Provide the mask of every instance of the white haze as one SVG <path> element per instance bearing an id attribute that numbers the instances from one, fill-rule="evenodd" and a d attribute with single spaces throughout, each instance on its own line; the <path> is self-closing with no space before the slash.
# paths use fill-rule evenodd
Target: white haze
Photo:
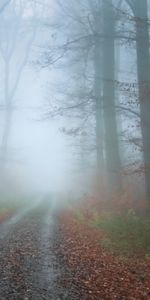
<path id="1" fill-rule="evenodd" d="M 90 189 L 90 180 L 93 174 L 91 170 L 86 172 L 87 175 L 78 172 L 79 163 L 77 147 L 73 149 L 69 144 L 70 142 L 68 137 L 61 133 L 59 129 L 67 124 L 70 128 L 74 118 L 65 120 L 63 118 L 49 119 L 45 120 L 45 113 L 47 113 L 48 102 L 55 102 L 50 98 L 56 97 L 53 87 L 54 82 L 60 89 L 62 83 L 67 89 L 67 77 L 69 72 L 65 68 L 60 70 L 52 65 L 49 69 L 36 66 L 35 62 L 41 60 L 41 52 L 43 56 L 45 49 L 51 46 L 50 41 L 53 41 L 51 30 L 53 27 L 45 25 L 48 22 L 53 24 L 53 15 L 54 5 L 52 1 L 46 0 L 40 3 L 44 4 L 39 6 L 38 11 L 39 15 L 43 14 L 40 20 L 42 21 L 37 30 L 35 39 L 31 48 L 31 52 L 21 75 L 19 83 L 13 101 L 15 108 L 13 115 L 9 140 L 7 168 L 12 176 L 18 184 L 23 186 L 27 189 L 40 192 L 65 192 L 77 187 L 76 192 L 80 192 L 79 189 L 80 186 L 82 191 Z M 21 61 L 28 34 L 28 27 L 25 36 L 21 34 L 21 39 L 16 47 L 16 52 L 12 56 L 11 83 L 12 85 L 18 69 L 18 65 Z M 121 58 L 118 72 L 122 82 L 127 81 L 128 77 L 131 72 L 131 63 L 134 52 L 126 55 L 126 50 L 123 46 L 120 54 Z M 0 89 L 1 93 L 1 103 L 4 104 L 4 77 L 3 73 L 4 64 L 2 56 L 0 57 L 1 77 L 1 85 Z M 26 1 L 29 5 L 22 16 L 25 21 L 32 18 L 32 10 L 30 7 L 30 2 Z M 2 140 L 5 111 L 1 110 L 0 115 L 0 135 Z M 6 33 L 8 29 L 0 26 L 0 41 L 7 41 L 7 37 Z M 132 150 L 124 147 L 124 144 L 120 146 L 125 148 L 124 155 L 131 160 Z M 59 31 L 60 45 L 64 37 L 64 33 Z M 125 119 L 123 119 L 122 131 L 126 129 L 127 124 Z M 9 6 L 5 11 L 6 21 L 9 17 Z M 8 24 L 10 29 L 11 21 L 9 20 Z M 57 16 L 55 23 L 59 21 Z M 65 93 L 59 98 L 65 97 Z M 49 5 L 44 6 L 45 2 Z M 94 151 L 94 160 L 96 156 Z M 42 19 L 43 15 L 45 19 Z"/>
<path id="2" fill-rule="evenodd" d="M 49 74 L 46 71 L 41 73 L 29 68 L 24 71 L 16 97 L 18 99 L 17 104 L 17 108 L 13 118 L 13 123 L 11 135 L 10 147 L 14 149 L 13 154 L 18 161 L 15 167 L 21 169 L 28 182 L 34 188 L 43 191 L 60 191 L 66 188 L 66 181 L 68 184 L 68 176 L 67 171 L 70 157 L 68 151 L 64 138 L 60 132 L 60 127 L 62 126 L 61 121 L 55 120 L 45 120 L 44 106 L 46 93 L 44 87 L 46 80 Z"/>
<path id="3" fill-rule="evenodd" d="M 43 25 L 40 25 L 41 31 L 37 30 L 35 41 L 33 43 L 31 52 L 21 75 L 19 83 L 13 100 L 13 104 L 15 107 L 13 114 L 10 134 L 8 142 L 8 159 L 6 167 L 8 172 L 16 183 L 17 184 L 27 189 L 40 192 L 57 192 L 57 193 L 66 191 L 71 182 L 72 170 L 71 172 L 73 158 L 68 148 L 67 141 L 63 134 L 61 134 L 60 129 L 63 125 L 62 120 L 56 119 L 45 120 L 45 115 L 47 104 L 47 98 L 49 97 L 47 89 L 47 84 L 52 81 L 53 83 L 53 77 L 56 76 L 55 70 L 49 71 L 46 69 L 37 68 L 33 62 L 39 59 L 41 53 L 37 49 L 44 46 L 45 41 L 48 41 L 49 32 L 47 32 Z M 21 43 L 16 46 L 16 51 L 12 57 L 11 72 L 11 83 L 12 87 L 14 79 L 17 74 L 18 66 L 23 56 L 22 52 L 24 51 L 25 47 Z M 1 126 L 0 130 L 2 142 L 5 112 L 5 111 L 1 110 Z M 23 15 L 25 19 L 32 17 L 32 11 L 29 6 Z M 4 66 L 2 56 L 0 60 L 1 70 Z M 50 19 L 52 15 L 52 10 L 47 13 Z M 2 35 L 5 40 L 5 27 L 2 32 Z M 4 85 L 1 89 L 1 95 L 4 95 Z M 9 10 L 9 6 L 5 11 L 6 17 Z M 4 82 L 4 77 L 1 75 L 1 81 Z M 1 103 L 4 103 L 3 97 L 1 97 Z M 48 12 L 44 11 L 44 15 Z"/>

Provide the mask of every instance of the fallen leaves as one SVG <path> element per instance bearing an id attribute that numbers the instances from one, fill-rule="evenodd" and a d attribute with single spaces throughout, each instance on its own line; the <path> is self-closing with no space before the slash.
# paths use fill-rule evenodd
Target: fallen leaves
<path id="1" fill-rule="evenodd" d="M 140 261 L 136 259 L 126 260 L 121 259 L 110 252 L 103 249 L 100 245 L 100 241 L 103 237 L 103 233 L 96 229 L 91 229 L 85 224 L 79 222 L 72 214 L 67 213 L 61 215 L 59 220 L 61 225 L 61 229 L 62 239 L 58 250 L 59 254 L 63 255 L 68 265 L 72 270 L 74 275 L 72 281 L 81 290 L 82 298 L 80 299 L 95 300 L 105 299 L 112 300 L 150 300 L 150 263 L 146 261 Z"/>
<path id="2" fill-rule="evenodd" d="M 15 212 L 12 210 L 5 210 L 7 211 L 3 210 L 5 211 L 0 211 L 0 224 L 9 219 Z"/>

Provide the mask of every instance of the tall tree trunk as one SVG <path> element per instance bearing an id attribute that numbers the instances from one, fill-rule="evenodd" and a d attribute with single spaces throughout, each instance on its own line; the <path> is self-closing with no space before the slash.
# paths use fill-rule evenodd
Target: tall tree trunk
<path id="1" fill-rule="evenodd" d="M 12 113 L 11 101 L 9 97 L 9 86 L 10 76 L 9 78 L 10 73 L 9 64 L 9 60 L 5 62 L 5 114 L 4 125 L 4 129 L 2 141 L 1 156 L 1 160 L 2 173 L 3 173 L 7 162 L 8 156 L 8 142 L 10 134 L 11 127 Z"/>
<path id="2" fill-rule="evenodd" d="M 150 66 L 149 43 L 149 38 L 148 17 L 148 13 L 147 0 L 136 0 L 134 7 L 134 12 L 136 19 L 136 40 L 137 62 L 138 81 L 139 89 L 139 95 L 141 114 L 141 124 L 143 143 L 143 149 L 144 163 L 145 175 L 146 187 L 147 197 L 150 204 Z"/>
<path id="3" fill-rule="evenodd" d="M 100 19 L 100 15 L 95 13 L 94 20 L 95 18 L 95 29 L 96 33 L 95 35 L 94 56 L 94 72 L 95 70 L 94 79 L 94 95 L 95 99 L 96 115 L 96 142 L 97 162 L 97 172 L 98 178 L 100 185 L 103 184 L 104 164 L 104 135 L 103 130 L 104 128 L 103 121 L 102 98 L 102 87 L 101 80 L 102 72 L 101 70 L 102 66 L 101 55 L 101 51 L 100 32 L 101 24 Z"/>
<path id="4" fill-rule="evenodd" d="M 102 4 L 103 26 L 103 33 L 104 37 L 103 42 L 102 49 L 103 55 L 102 53 L 103 87 L 103 97 L 104 115 L 105 137 L 106 166 L 107 170 L 107 175 L 108 189 L 109 195 L 111 198 L 112 193 L 116 192 L 121 192 L 122 185 L 121 176 L 120 171 L 121 173 L 121 166 L 119 150 L 118 139 L 117 126 L 116 121 L 115 98 L 115 29 L 114 10 L 113 12 L 112 0 L 103 0 Z"/>
<path id="5" fill-rule="evenodd" d="M 10 135 L 11 126 L 12 122 L 12 111 L 11 109 L 7 109 L 5 115 L 4 131 L 3 135 L 2 144 L 2 168 L 4 171 L 8 158 L 8 143 Z"/>

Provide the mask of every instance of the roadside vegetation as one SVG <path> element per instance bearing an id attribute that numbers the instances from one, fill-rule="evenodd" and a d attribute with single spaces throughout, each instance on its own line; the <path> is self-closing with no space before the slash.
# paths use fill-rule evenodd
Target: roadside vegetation
<path id="1" fill-rule="evenodd" d="M 1 193 L 0 202 L 0 223 L 8 219 L 12 216 L 18 211 L 28 207 L 32 202 L 34 199 L 33 195 L 31 195 L 27 193 L 22 192 L 18 193 L 16 193 L 12 190 L 8 190 L 10 191 L 8 192 Z"/>
<path id="2" fill-rule="evenodd" d="M 107 237 L 101 240 L 101 244 L 104 248 L 111 249 L 128 256 L 135 254 L 137 255 L 144 256 L 145 258 L 150 260 L 150 220 L 136 214 L 133 210 L 129 210 L 127 214 L 111 214 L 105 213 L 101 214 L 91 221 L 92 226 L 104 231 L 106 233 Z"/>
<path id="3" fill-rule="evenodd" d="M 84 201 L 77 206 L 73 208 L 73 210 L 78 221 L 85 224 L 89 227 L 97 230 L 103 233 L 99 242 L 102 247 L 107 250 L 113 251 L 115 254 L 120 255 L 127 257 L 133 257 L 133 255 L 150 261 L 150 220 L 149 216 L 139 212 L 136 208 L 124 207 L 117 209 L 113 202 L 113 210 L 107 207 L 107 208 L 102 205 L 102 207 L 97 207 L 97 203 L 93 203 L 93 198 L 87 200 L 86 206 L 84 205 Z"/>

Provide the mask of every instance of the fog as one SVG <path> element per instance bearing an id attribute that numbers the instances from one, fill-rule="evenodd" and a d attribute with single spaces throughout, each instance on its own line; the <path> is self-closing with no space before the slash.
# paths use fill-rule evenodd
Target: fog
<path id="1" fill-rule="evenodd" d="M 80 300 L 119 299 L 150 299 L 150 82 L 150 0 L 0 0 L 0 299 L 48 299 L 76 299 Z"/>
<path id="2" fill-rule="evenodd" d="M 8 182 L 13 182 L 15 191 L 21 188 L 25 191 L 44 194 L 53 193 L 64 194 L 73 199 L 77 199 L 85 194 L 94 195 L 100 199 L 102 194 L 104 198 L 110 198 L 115 194 L 124 195 L 127 191 L 127 186 L 130 185 L 135 199 L 147 198 L 149 191 L 149 172 L 146 171 L 149 164 L 149 132 L 146 124 L 149 124 L 148 105 L 142 102 L 142 97 L 146 97 L 144 84 L 150 80 L 143 66 L 146 66 L 149 52 L 147 48 L 147 37 L 149 29 L 144 25 L 142 29 L 143 37 L 138 39 L 137 34 L 142 35 L 139 26 L 133 16 L 133 6 L 128 5 L 128 1 L 119 1 L 115 0 L 108 3 L 101 1 L 84 1 L 78 5 L 73 1 L 64 3 L 60 1 L 24 1 L 14 0 L 6 2 L 2 0 L 0 14 L 0 61 L 1 75 L 0 126 L 1 148 L 1 189 L 7 191 Z M 140 3 L 138 3 L 136 9 L 137 16 L 142 19 Z M 143 14 L 149 16 L 149 7 L 144 6 Z M 143 50 L 145 54 L 140 53 L 140 43 L 144 43 Z"/>
<path id="3" fill-rule="evenodd" d="M 37 188 L 42 191 L 60 189 L 60 190 L 65 186 L 67 167 L 67 158 L 69 161 L 69 152 L 67 156 L 67 151 L 64 138 L 60 135 L 59 129 L 61 126 L 61 122 L 53 120 L 47 121 L 43 120 L 44 116 L 44 112 L 43 107 L 45 95 L 45 91 L 43 87 L 45 80 L 45 74 L 41 74 L 41 76 L 28 68 L 22 78 L 20 86 L 20 91 L 18 91 L 18 98 L 21 99 L 22 105 L 15 113 L 12 134 L 11 147 L 16 149 L 16 160 L 18 155 L 20 158 L 20 166 L 33 187 L 33 188 Z M 21 93 L 24 90 L 23 97 Z M 47 77 L 50 74 L 46 73 Z M 33 83 L 31 88 L 31 82 Z M 24 87 L 27 87 L 25 91 Z"/>
<path id="4" fill-rule="evenodd" d="M 64 136 L 60 133 L 60 129 L 63 125 L 64 121 L 60 120 L 49 119 L 45 120 L 45 115 L 48 104 L 47 98 L 49 98 L 47 88 L 49 81 L 53 81 L 56 72 L 54 67 L 50 72 L 46 69 L 42 70 L 40 63 L 36 63 L 39 59 L 41 55 L 41 50 L 37 51 L 41 47 L 44 54 L 44 49 L 48 44 L 48 35 L 46 26 L 44 23 L 47 13 L 43 3 L 42 5 L 37 5 L 37 14 L 41 15 L 44 9 L 43 21 L 41 18 L 41 24 L 34 24 L 33 11 L 33 4 L 29 1 L 24 6 L 23 2 L 21 7 L 25 7 L 23 13 L 23 8 L 20 16 L 16 9 L 20 7 L 21 2 L 13 1 L 5 9 L 1 16 L 1 24 L 4 22 L 1 32 L 1 68 L 3 71 L 1 74 L 1 81 L 4 83 L 1 86 L 1 126 L 0 130 L 1 134 L 1 144 L 3 139 L 5 124 L 5 113 L 7 102 L 5 92 L 6 88 L 11 91 L 16 84 L 15 91 L 11 104 L 13 113 L 6 150 L 7 154 L 5 165 L 5 175 L 12 178 L 15 182 L 15 185 L 20 185 L 31 191 L 47 193 L 48 192 L 64 192 L 69 184 L 70 180 L 72 159 Z M 26 45 L 33 30 L 31 26 L 36 26 L 38 30 L 44 32 L 44 39 L 40 32 L 36 32 L 29 51 Z M 8 47 L 12 47 L 12 52 L 8 58 L 10 61 L 9 71 L 5 67 L 6 63 L 3 51 L 9 51 Z M 27 50 L 29 52 L 27 58 L 21 71 L 19 70 Z M 30 27 L 24 28 L 18 26 L 27 26 L 23 23 L 31 22 Z M 18 13 L 18 17 L 22 19 L 17 22 L 15 20 L 15 13 Z M 6 76 L 5 72 L 9 72 L 9 83 L 6 82 Z M 51 8 L 48 13 L 50 19 L 52 14 Z M 20 37 L 23 44 L 23 49 L 19 42 Z M 25 38 L 21 37 L 24 30 L 25 32 Z M 15 82 L 19 73 L 19 78 L 17 84 Z M 13 33 L 10 26 L 14 27 Z M 46 36 L 47 42 L 44 41 Z M 16 43 L 15 47 L 12 43 Z M 16 12 L 13 11 L 15 8 Z M 42 44 L 47 43 L 47 45 Z"/>

